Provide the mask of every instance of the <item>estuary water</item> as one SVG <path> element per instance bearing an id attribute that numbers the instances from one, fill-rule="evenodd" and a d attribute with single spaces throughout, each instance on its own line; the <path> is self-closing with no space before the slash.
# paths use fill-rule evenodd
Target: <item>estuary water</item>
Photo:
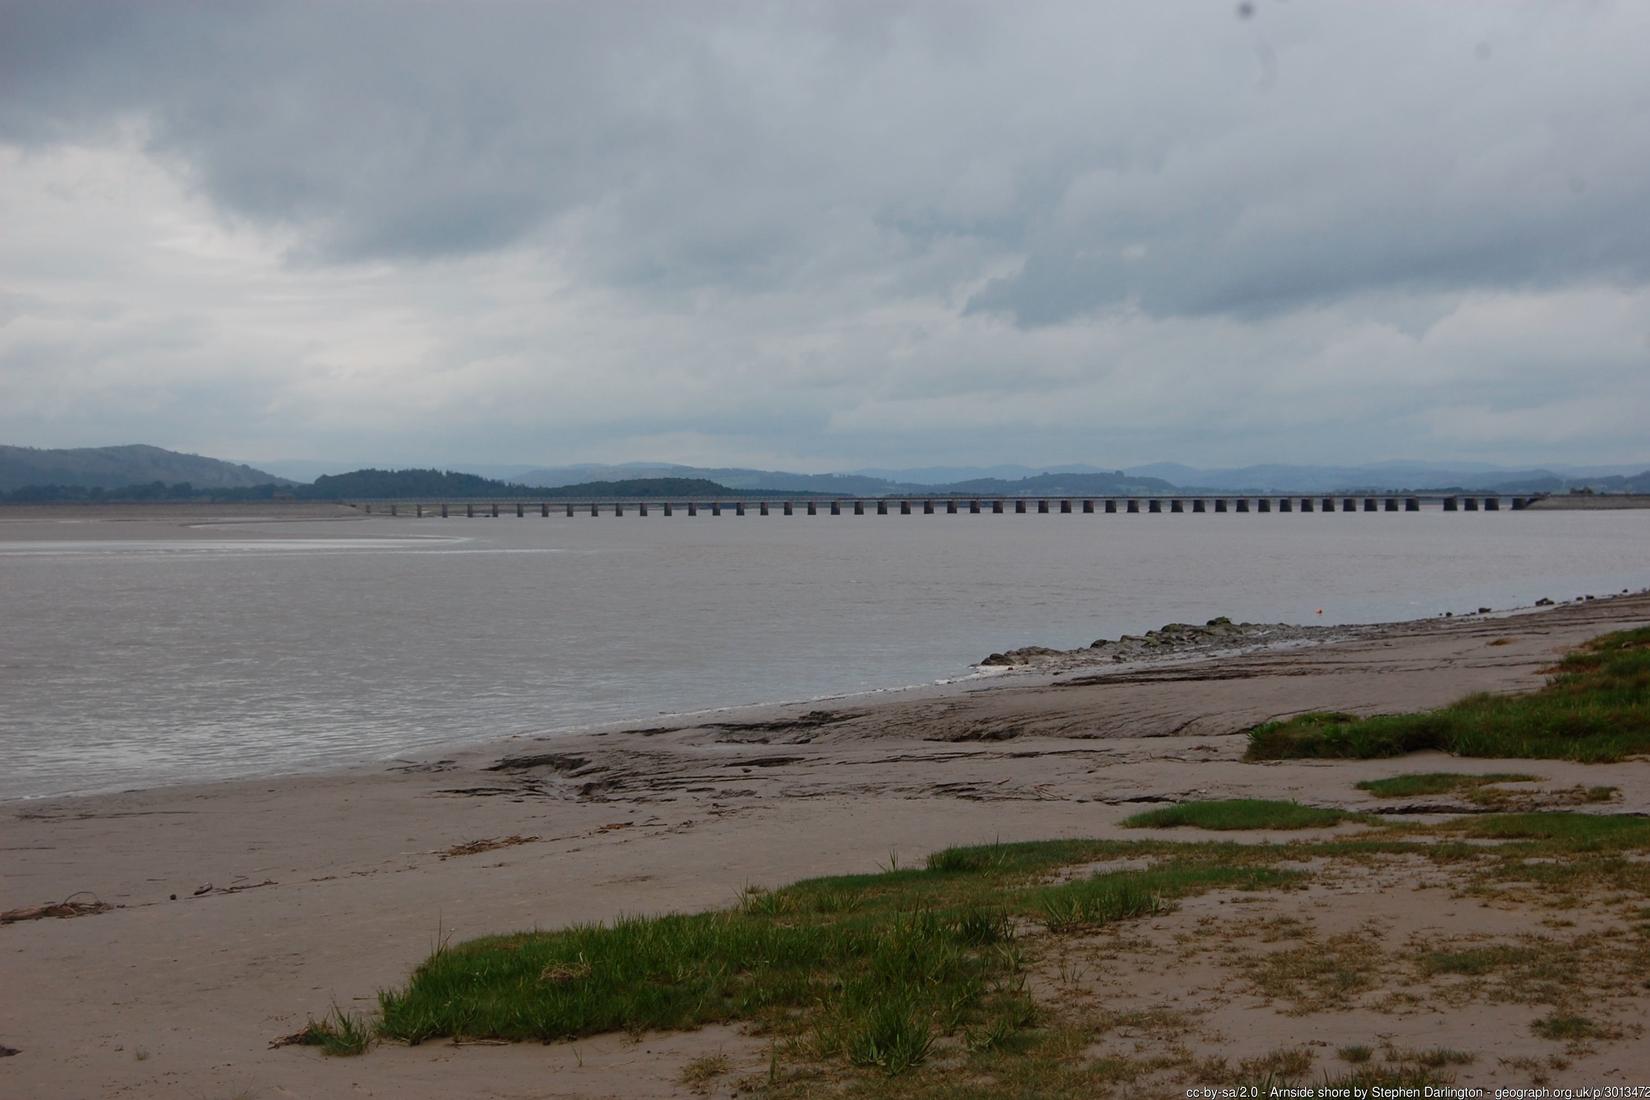
<path id="1" fill-rule="evenodd" d="M 1615 592 L 1650 585 L 1650 511 L 1351 514 L 796 516 L 688 516 L 313 521 L 180 526 L 0 518 L 0 799 L 313 770 L 429 752 L 431 747 L 748 703 L 817 698 L 964 677 L 988 652 L 1032 643 L 1068 647 L 1178 621 L 1377 622 Z"/>

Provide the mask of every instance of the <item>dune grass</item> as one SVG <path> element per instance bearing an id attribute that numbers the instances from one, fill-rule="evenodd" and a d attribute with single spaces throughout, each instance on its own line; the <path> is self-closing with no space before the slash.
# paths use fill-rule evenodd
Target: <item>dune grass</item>
<path id="1" fill-rule="evenodd" d="M 1564 658 L 1543 689 L 1522 695 L 1473 695 L 1438 710 L 1362 718 L 1337 712 L 1316 712 L 1258 726 L 1249 732 L 1249 759 L 1390 757 L 1423 750 L 1438 750 L 1469 757 L 1566 759 L 1584 762 L 1610 762 L 1650 751 L 1650 627 L 1601 636 Z"/>
<path id="2" fill-rule="evenodd" d="M 1310 807 L 1293 801 L 1249 799 L 1229 799 L 1186 802 L 1134 815 L 1120 822 L 1126 828 L 1158 828 L 1191 827 L 1218 831 L 1270 829 L 1281 830 L 1328 827 L 1349 820 L 1357 820 L 1359 815 L 1339 809 Z"/>

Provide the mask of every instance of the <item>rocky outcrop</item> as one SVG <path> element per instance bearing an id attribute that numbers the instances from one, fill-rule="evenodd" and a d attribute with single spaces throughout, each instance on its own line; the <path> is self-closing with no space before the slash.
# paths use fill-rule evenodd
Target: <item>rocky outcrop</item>
<path id="1" fill-rule="evenodd" d="M 1310 627 L 1281 623 L 1235 623 L 1222 615 L 1203 624 L 1170 623 L 1141 635 L 1124 635 L 1114 640 L 1100 638 L 1087 647 L 1065 651 L 1036 645 L 992 654 L 979 663 L 979 667 L 1032 668 L 1042 670 L 1055 670 L 1105 663 L 1131 662 L 1188 654 L 1203 654 L 1257 646 L 1348 636 L 1356 629 L 1344 627 Z"/>

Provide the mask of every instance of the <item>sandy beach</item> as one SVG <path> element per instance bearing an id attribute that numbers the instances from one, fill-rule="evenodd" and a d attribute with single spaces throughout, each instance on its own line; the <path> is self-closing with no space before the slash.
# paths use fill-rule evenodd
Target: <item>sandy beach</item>
<path id="1" fill-rule="evenodd" d="M 1470 692 L 1531 690 L 1560 654 L 1605 631 L 1650 623 L 1650 595 L 1574 603 L 1510 616 L 1439 619 L 1375 629 L 1338 643 L 1196 660 L 1002 677 L 889 696 L 731 712 L 663 724 L 506 742 L 351 772 L 4 804 L 0 809 L 0 909 L 92 897 L 114 908 L 92 915 L 0 926 L 0 1044 L 18 1052 L 0 1060 L 0 1097 L 633 1097 L 686 1095 L 681 1066 L 705 1052 L 727 1053 L 733 1071 L 703 1088 L 724 1096 L 769 1064 L 767 1042 L 727 1028 L 551 1045 L 382 1045 L 353 1060 L 268 1045 L 334 1005 L 370 1012 L 379 989 L 401 983 L 438 942 L 495 932 L 730 904 L 744 887 L 915 862 L 945 845 L 1122 834 L 1116 822 L 1148 803 L 1234 795 L 1294 799 L 1314 805 L 1375 808 L 1354 781 L 1438 768 L 1437 753 L 1388 761 L 1243 763 L 1243 729 L 1265 720 L 1323 708 L 1366 713 L 1436 707 Z M 1398 1011 L 1270 1003 L 1222 972 L 1219 958 L 1172 947 L 1217 925 L 1229 936 L 1262 935 L 1267 918 L 1314 919 L 1324 940 L 1373 924 L 1383 941 L 1543 930 L 1552 914 L 1511 903 L 1456 903 L 1436 868 L 1398 863 L 1321 875 L 1304 894 L 1261 897 L 1238 913 L 1219 894 L 1193 898 L 1147 926 L 1093 944 L 1079 996 L 1109 1006 L 1198 1006 L 1176 1041 L 1234 1063 L 1295 1041 L 1330 1046 L 1377 1032 L 1396 1044 L 1460 1046 L 1478 1059 L 1456 1076 L 1464 1083 L 1528 1079 L 1506 1065 L 1529 1046 L 1525 1004 L 1441 1007 L 1423 1000 Z M 1531 805 L 1564 805 L 1564 791 L 1605 782 L 1620 790 L 1610 812 L 1650 812 L 1650 765 L 1468 760 L 1453 769 L 1538 774 Z M 1566 1078 L 1650 1084 L 1650 1054 L 1632 1035 L 1564 1058 Z M 1613 1016 L 1643 1018 L 1650 992 L 1641 986 L 1617 1006 Z M 1607 932 L 1610 917 L 1570 913 L 1572 933 Z M 1414 804 L 1414 813 L 1463 808 Z M 1149 1041 L 1125 1030 L 1115 1043 Z"/>

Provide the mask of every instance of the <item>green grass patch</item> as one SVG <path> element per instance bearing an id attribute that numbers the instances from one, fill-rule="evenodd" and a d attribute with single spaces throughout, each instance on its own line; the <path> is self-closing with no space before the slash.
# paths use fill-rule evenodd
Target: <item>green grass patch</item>
<path id="1" fill-rule="evenodd" d="M 1063 932 L 1156 913 L 1164 909 L 1172 899 L 1216 889 L 1258 890 L 1286 887 L 1304 878 L 1304 873 L 1261 866 L 1204 866 L 1189 864 L 1139 871 L 1119 871 L 1034 890 L 1029 895 L 1030 906 L 1036 918 L 1052 932 Z"/>
<path id="2" fill-rule="evenodd" d="M 1474 695 L 1434 711 L 1360 718 L 1342 713 L 1316 712 L 1258 726 L 1249 732 L 1249 759 L 1390 757 L 1423 750 L 1438 750 L 1469 757 L 1566 759 L 1587 762 L 1607 762 L 1650 751 L 1650 627 L 1603 635 L 1564 659 L 1542 690 L 1520 695 Z"/>
<path id="3" fill-rule="evenodd" d="M 444 948 L 422 963 L 406 986 L 380 995 L 382 1035 L 413 1044 L 437 1037 L 552 1041 L 606 1032 L 686 1029 L 717 1022 L 741 1021 L 814 1057 L 898 1076 L 924 1063 L 943 1039 L 978 1057 L 1004 1057 L 1026 1045 L 1039 1013 L 1024 989 L 1024 955 L 1015 930 L 1026 921 L 1064 932 L 1150 914 L 1186 895 L 1217 889 L 1264 889 L 1291 885 L 1305 874 L 1269 866 L 1279 856 L 1225 844 L 1171 845 L 1155 842 L 1063 841 L 955 848 L 935 853 L 926 867 L 808 880 L 773 891 L 748 889 L 730 910 L 620 920 L 553 931 L 488 937 Z M 1144 856 L 1158 860 L 1148 869 L 1108 871 L 1049 885 L 1056 869 Z M 1222 864 L 1226 852 L 1243 858 Z"/>
<path id="4" fill-rule="evenodd" d="M 1356 787 L 1382 798 L 1405 798 L 1464 793 L 1478 788 L 1497 784 L 1519 782 L 1535 782 L 1541 780 L 1538 776 L 1516 773 L 1465 774 L 1460 773 L 1431 772 L 1402 775 L 1383 779 L 1358 782 Z"/>
<path id="5" fill-rule="evenodd" d="M 1446 823 L 1443 829 L 1470 837 L 1503 840 L 1530 840 L 1551 842 L 1566 852 L 1596 851 L 1650 847 L 1650 818 L 1631 815 L 1550 812 L 1484 815 L 1459 822 Z"/>
<path id="6" fill-rule="evenodd" d="M 1336 809 L 1311 807 L 1296 802 L 1252 799 L 1231 799 L 1183 803 L 1134 815 L 1120 823 L 1126 828 L 1153 828 L 1192 827 L 1213 830 L 1248 830 L 1271 829 L 1287 830 L 1333 826 L 1347 820 L 1356 820 L 1359 815 Z"/>

